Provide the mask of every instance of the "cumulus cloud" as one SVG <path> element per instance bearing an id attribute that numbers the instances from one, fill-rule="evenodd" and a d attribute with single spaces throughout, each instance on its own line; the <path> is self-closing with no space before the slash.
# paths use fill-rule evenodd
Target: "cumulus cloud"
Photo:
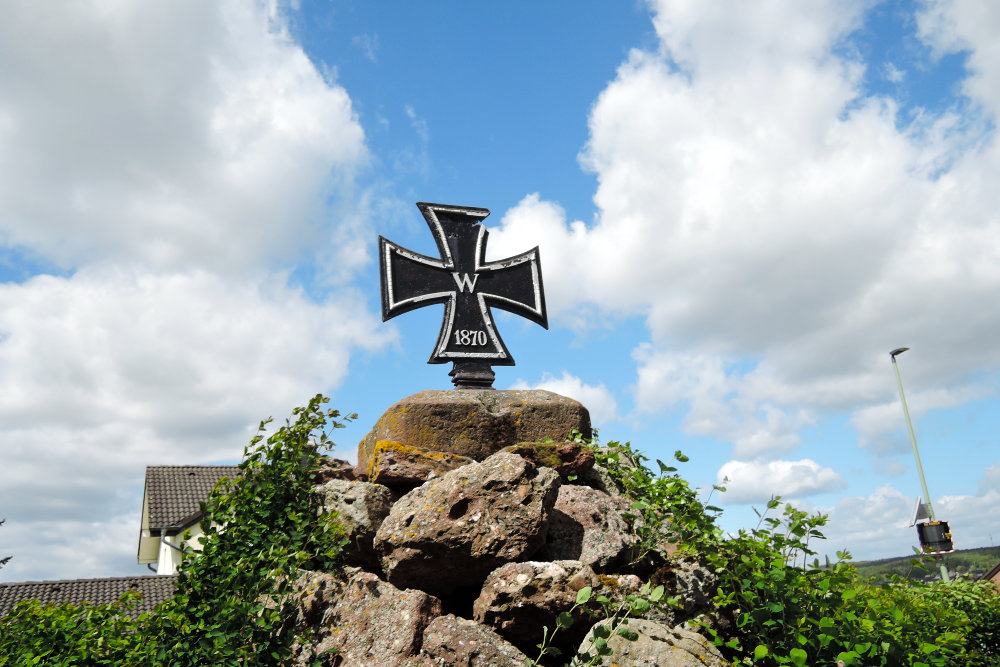
<path id="1" fill-rule="evenodd" d="M 906 71 L 898 68 L 895 64 L 889 62 L 885 64 L 883 71 L 883 76 L 892 83 L 900 83 L 905 79 Z"/>
<path id="2" fill-rule="evenodd" d="M 831 516 L 824 533 L 828 539 L 816 545 L 832 558 L 837 550 L 850 547 L 855 558 L 864 560 L 912 555 L 912 549 L 919 544 L 916 528 L 910 526 L 917 492 L 908 495 L 891 485 L 884 485 L 867 496 L 848 496 L 841 499 L 832 507 L 816 509 Z M 985 472 L 977 493 L 939 497 L 933 501 L 936 518 L 949 521 L 956 549 L 993 544 L 1000 535 L 1000 519 L 992 509 L 1000 502 L 1000 491 L 995 483 L 998 476 L 995 466 Z"/>
<path id="3" fill-rule="evenodd" d="M 94 534 L 124 530 L 107 517 L 130 521 L 137 516 L 145 465 L 190 464 L 238 460 L 259 419 L 272 415 L 280 420 L 310 396 L 338 385 L 345 375 L 351 353 L 357 349 L 375 349 L 386 342 L 376 320 L 349 294 L 317 304 L 277 277 L 235 283 L 206 272 L 160 275 L 102 268 L 82 270 L 70 278 L 39 276 L 22 285 L 0 284 L 0 378 L 0 436 L 4 443 L 4 465 L 0 467 L 0 507 L 8 521 L 4 544 L 14 544 L 15 559 L 4 576 L 18 578 L 40 564 L 30 557 L 45 545 L 37 540 L 22 545 L 10 538 L 50 526 L 62 533 L 62 539 L 80 537 L 93 560 L 59 563 L 66 576 L 101 574 L 101 556 L 120 566 L 120 544 Z M 47 552 L 43 562 L 52 567 L 60 554 Z M 125 542 L 134 545 L 134 533 Z"/>
<path id="4" fill-rule="evenodd" d="M 993 3 L 983 3 L 972 0 L 932 0 L 925 3 L 916 18 L 921 38 L 935 49 L 937 55 L 967 51 L 969 55 L 968 68 L 970 74 L 963 83 L 964 92 L 972 99 L 984 105 L 994 117 L 1000 105 L 1000 48 L 996 41 L 996 30 L 1000 22 L 1000 9 Z"/>
<path id="5" fill-rule="evenodd" d="M 900 429 L 906 432 L 905 419 L 900 401 L 891 402 L 871 405 L 855 410 L 851 417 L 851 423 L 858 432 L 860 445 L 878 453 L 898 452 L 908 450 L 910 446 L 908 434 L 897 438 Z M 907 395 L 907 404 L 912 420 L 916 421 L 929 410 L 947 408 L 982 398 L 995 392 L 991 388 L 980 385 L 969 385 L 955 390 L 943 389 L 926 390 Z"/>
<path id="6" fill-rule="evenodd" d="M 0 67 L 5 73 L 0 99 L 0 227 L 0 242 L 30 249 L 67 268 L 95 260 L 131 261 L 162 269 L 210 266 L 216 271 L 239 271 L 293 257 L 302 249 L 329 242 L 322 206 L 325 196 L 351 187 L 355 170 L 368 159 L 363 134 L 346 91 L 325 81 L 300 48 L 288 39 L 280 14 L 256 3 L 186 1 L 154 6 L 84 2 L 53 11 L 36 3 L 16 2 L 8 7 L 0 33 Z M 346 252 L 339 261 L 356 264 L 364 259 Z"/>
<path id="7" fill-rule="evenodd" d="M 531 385 L 520 379 L 512 385 L 511 389 L 539 389 L 546 390 L 575 399 L 584 405 L 590 413 L 593 426 L 599 427 L 617 419 L 617 404 L 614 395 L 602 382 L 595 386 L 584 383 L 581 379 L 563 370 L 561 377 L 556 377 L 549 373 L 544 373 L 540 381 Z"/>
<path id="8" fill-rule="evenodd" d="M 990 466 L 985 470 L 982 478 L 979 484 L 979 494 L 981 495 L 1000 488 L 1000 462 L 996 465 Z"/>
<path id="9" fill-rule="evenodd" d="M 854 422 L 865 429 L 877 416 L 862 411 L 889 402 L 895 389 L 887 353 L 901 344 L 912 346 L 906 373 L 915 390 L 928 381 L 951 388 L 938 394 L 917 392 L 927 410 L 971 399 L 984 379 L 973 377 L 984 365 L 991 370 L 986 385 L 995 384 L 1000 347 L 980 345 L 1000 326 L 998 310 L 985 307 L 1000 289 L 999 150 L 991 127 L 945 109 L 938 117 L 926 112 L 907 127 L 894 99 L 863 93 L 864 66 L 843 47 L 863 19 L 868 2 L 836 0 L 803 5 L 792 0 L 760 6 L 707 2 L 653 2 L 658 49 L 633 51 L 595 104 L 589 120 L 590 138 L 580 160 L 598 179 L 596 220 L 570 221 L 558 206 L 532 194 L 508 212 L 491 238 L 497 250 L 519 248 L 539 238 L 555 320 L 581 327 L 601 321 L 601 314 L 644 315 L 651 339 L 636 349 L 636 404 L 640 413 L 685 409 L 684 429 L 734 443 L 737 457 L 784 454 L 798 447 L 801 430 L 825 414 L 859 411 Z M 995 10 L 972 9 L 970 3 L 932 2 L 920 25 L 949 27 L 938 39 L 940 50 L 972 49 L 968 92 L 983 108 L 981 117 L 995 117 L 1000 101 L 992 82 L 1000 59 L 991 58 L 1000 21 Z"/>
<path id="10" fill-rule="evenodd" d="M 728 503 L 765 503 L 773 496 L 788 498 L 799 498 L 840 489 L 846 486 L 843 478 L 831 468 L 821 466 L 810 458 L 796 461 L 782 460 L 767 462 L 742 461 L 734 460 L 722 465 L 717 474 L 717 483 L 727 489 L 722 499 Z"/>
<path id="11" fill-rule="evenodd" d="M 270 415 L 282 420 L 295 405 L 341 384 L 353 353 L 381 348 L 390 338 L 347 283 L 367 262 L 369 196 L 354 185 L 369 156 L 348 92 L 323 77 L 287 33 L 282 13 L 275 3 L 181 1 L 155 5 L 85 2 L 54 10 L 38 3 L 16 2 L 7 7 L 0 29 L 0 172 L 0 262 L 27 257 L 55 272 L 0 285 L 0 437 L 4 444 L 0 497 L 4 550 L 15 558 L 0 574 L 4 579 L 97 576 L 133 571 L 144 466 L 237 460 L 260 418 Z M 302 287 L 288 277 L 291 265 L 303 259 L 315 267 L 316 280 Z"/>
<path id="12" fill-rule="evenodd" d="M 839 500 L 834 507 L 821 510 L 830 516 L 829 524 L 822 531 L 827 539 L 812 546 L 834 560 L 837 551 L 848 549 L 855 559 L 864 560 L 912 555 L 912 547 L 917 545 L 916 530 L 909 526 L 913 514 L 914 498 L 905 495 L 891 485 L 883 485 L 867 496 L 848 496 Z"/>
<path id="13" fill-rule="evenodd" d="M 759 381 L 760 372 L 742 374 L 730 368 L 719 356 L 702 354 L 678 354 L 658 350 L 647 343 L 635 349 L 633 356 L 639 364 L 636 390 L 638 411 L 653 412 L 684 403 L 688 410 L 681 425 L 688 433 L 715 437 L 732 443 L 734 455 L 747 458 L 793 451 L 802 442 L 797 430 L 813 422 L 813 417 L 805 410 L 790 411 L 779 408 L 776 402 L 746 400 L 746 388 Z"/>

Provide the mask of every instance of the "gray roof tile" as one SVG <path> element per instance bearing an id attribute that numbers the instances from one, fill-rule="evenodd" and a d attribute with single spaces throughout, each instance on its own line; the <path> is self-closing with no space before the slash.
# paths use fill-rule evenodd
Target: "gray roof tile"
<path id="1" fill-rule="evenodd" d="M 85 601 L 97 604 L 107 604 L 117 601 L 125 592 L 136 591 L 143 595 L 139 605 L 128 613 L 134 618 L 143 612 L 152 610 L 155 606 L 173 596 L 176 579 L 176 575 L 147 575 L 141 576 L 50 581 L 36 581 L 0 583 L 0 617 L 4 616 L 21 600 L 36 599 L 44 603 L 55 603 L 59 604 L 68 602 L 78 604 Z"/>
<path id="2" fill-rule="evenodd" d="M 199 512 L 199 502 L 205 501 L 217 482 L 224 477 L 232 479 L 239 475 L 239 466 L 147 466 L 145 486 L 149 512 L 149 528 L 154 529 L 186 526 L 192 517 Z"/>

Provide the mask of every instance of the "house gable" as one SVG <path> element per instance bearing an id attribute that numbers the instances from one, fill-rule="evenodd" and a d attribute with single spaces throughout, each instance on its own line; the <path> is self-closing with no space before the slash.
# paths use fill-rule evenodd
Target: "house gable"
<path id="1" fill-rule="evenodd" d="M 206 500 L 217 483 L 223 478 L 235 479 L 240 473 L 239 466 L 148 466 L 146 472 L 137 560 L 141 564 L 157 564 L 156 571 L 159 575 L 174 573 L 180 561 L 180 550 L 183 546 L 176 537 L 186 530 L 191 530 L 193 538 L 202 533 L 199 525 L 201 518 L 200 503 Z M 197 548 L 195 542 L 189 545 Z"/>

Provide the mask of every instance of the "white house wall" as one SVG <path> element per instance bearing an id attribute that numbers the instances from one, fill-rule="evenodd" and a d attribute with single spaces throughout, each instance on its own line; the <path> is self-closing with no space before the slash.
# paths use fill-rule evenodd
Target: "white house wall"
<path id="1" fill-rule="evenodd" d="M 163 539 L 158 539 L 159 545 L 156 573 L 162 575 L 176 574 L 181 562 L 182 553 L 164 543 Z M 185 542 L 181 539 L 183 534 L 165 537 L 166 541 L 185 550 L 202 551 L 202 545 L 198 539 L 203 533 L 200 525 L 196 524 L 189 529 L 190 536 Z"/>

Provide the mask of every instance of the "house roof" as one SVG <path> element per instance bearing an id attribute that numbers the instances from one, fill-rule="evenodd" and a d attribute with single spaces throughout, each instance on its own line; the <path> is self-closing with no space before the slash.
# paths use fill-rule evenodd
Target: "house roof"
<path id="1" fill-rule="evenodd" d="M 96 604 L 108 604 L 116 601 L 127 591 L 138 591 L 142 597 L 137 607 L 129 611 L 128 615 L 134 618 L 143 612 L 150 611 L 157 605 L 173 596 L 177 577 L 173 575 L 148 575 L 144 576 L 103 578 L 49 581 L 36 581 L 0 583 L 0 617 L 4 616 L 21 600 L 36 599 L 44 603 L 73 603 L 90 602 Z"/>
<path id="2" fill-rule="evenodd" d="M 997 563 L 993 568 L 981 577 L 982 580 L 991 580 L 998 575 L 1000 575 L 1000 563 Z"/>
<path id="3" fill-rule="evenodd" d="M 154 530 L 162 528 L 183 528 L 194 522 L 200 515 L 199 503 L 206 500 L 217 482 L 223 477 L 234 478 L 239 475 L 239 466 L 148 466 L 146 470 L 145 493 L 148 504 L 148 528 Z"/>

